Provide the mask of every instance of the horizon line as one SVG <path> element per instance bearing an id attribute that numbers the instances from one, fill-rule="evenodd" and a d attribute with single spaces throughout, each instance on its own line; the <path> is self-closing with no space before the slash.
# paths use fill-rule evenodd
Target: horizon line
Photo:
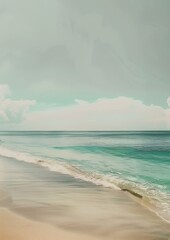
<path id="1" fill-rule="evenodd" d="M 0 132 L 165 132 L 170 131 L 170 129 L 168 130 L 162 129 L 164 130 L 157 129 L 159 130 L 0 130 Z"/>

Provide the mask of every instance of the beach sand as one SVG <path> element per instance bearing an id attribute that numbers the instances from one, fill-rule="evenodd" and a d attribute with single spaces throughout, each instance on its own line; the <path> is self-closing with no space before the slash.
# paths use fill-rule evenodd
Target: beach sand
<path id="1" fill-rule="evenodd" d="M 30 220 L 23 217 L 19 216 L 4 208 L 0 208 L 0 239 L 3 240 L 55 240 L 59 239 L 66 240 L 95 240 L 96 238 L 81 234 L 69 232 L 56 228 L 44 223 L 36 222 Z"/>
<path id="2" fill-rule="evenodd" d="M 59 174 L 55 172 L 51 172 L 41 167 L 35 165 L 22 162 L 18 162 L 13 159 L 8 159 L 0 158 L 0 186 L 3 190 L 0 193 L 0 240 L 47 240 L 60 239 L 64 240 L 95 239 L 136 240 L 168 240 L 170 236 L 169 225 L 165 223 L 155 215 L 139 204 L 130 197 L 128 193 L 102 187 L 73 178 L 67 175 Z"/>
<path id="3" fill-rule="evenodd" d="M 84 234 L 76 233 L 71 232 L 60 229 L 44 223 L 32 221 L 16 214 L 15 214 L 7 209 L 3 208 L 0 208 L 0 239 L 3 240 L 59 240 L 88 240 L 107 239 L 107 238 L 103 236 L 99 237 L 89 236 Z M 112 234 L 112 239 L 119 240 L 164 240 L 169 238 L 150 236 L 146 234 L 141 232 L 141 234 L 133 232 L 128 233 L 122 229 L 122 231 L 116 232 Z"/>

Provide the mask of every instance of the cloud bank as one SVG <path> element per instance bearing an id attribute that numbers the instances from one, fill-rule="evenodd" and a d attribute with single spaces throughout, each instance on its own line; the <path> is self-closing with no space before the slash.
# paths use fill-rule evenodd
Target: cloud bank
<path id="1" fill-rule="evenodd" d="M 170 129 L 170 108 L 165 109 L 159 106 L 153 105 L 146 106 L 142 101 L 126 97 L 119 97 L 110 99 L 106 98 L 99 99 L 93 102 L 89 102 L 81 100 L 76 100 L 74 104 L 69 106 L 61 107 L 54 107 L 50 109 L 42 111 L 38 111 L 33 113 L 28 114 L 26 119 L 22 126 L 24 128 L 38 130 L 159 130 L 163 129 L 165 130 Z"/>
<path id="2" fill-rule="evenodd" d="M 167 108 L 155 105 L 146 105 L 140 100 L 122 96 L 115 98 L 101 98 L 92 102 L 76 99 L 72 105 L 63 106 L 57 107 L 53 105 L 52 107 L 46 106 L 44 110 L 37 110 L 31 111 L 31 107 L 36 104 L 34 100 L 15 100 L 11 98 L 11 93 L 8 85 L 0 85 L 0 116 L 1 130 L 162 130 L 170 130 L 170 96 L 167 100 Z"/>
<path id="3" fill-rule="evenodd" d="M 11 123 L 18 122 L 22 121 L 28 112 L 31 106 L 35 105 L 35 101 L 31 100 L 14 100 L 10 98 L 11 94 L 8 85 L 0 85 L 0 123 Z"/>

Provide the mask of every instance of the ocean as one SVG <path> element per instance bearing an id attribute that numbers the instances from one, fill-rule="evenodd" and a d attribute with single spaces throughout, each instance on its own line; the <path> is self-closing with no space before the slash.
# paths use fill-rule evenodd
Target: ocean
<path id="1" fill-rule="evenodd" d="M 122 189 L 138 194 L 141 198 L 141 202 L 152 211 L 165 221 L 170 222 L 170 131 L 149 131 L 107 132 L 70 132 L 52 131 L 48 132 L 40 131 L 19 132 L 0 132 L 0 156 L 34 164 L 44 167 L 50 172 L 56 172 L 68 175 L 86 182 L 91 182 L 96 185 L 98 185 L 118 191 Z"/>

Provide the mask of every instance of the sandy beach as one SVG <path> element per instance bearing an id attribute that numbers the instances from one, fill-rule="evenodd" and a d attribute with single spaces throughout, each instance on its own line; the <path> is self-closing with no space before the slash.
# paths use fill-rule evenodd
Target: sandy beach
<path id="1" fill-rule="evenodd" d="M 51 240 L 56 239 L 70 240 L 75 239 L 104 239 L 127 240 L 146 239 L 168 240 L 170 234 L 169 229 L 169 225 L 164 222 L 151 212 L 146 209 L 131 198 L 128 193 L 121 191 L 117 191 L 105 188 L 73 178 L 67 175 L 50 172 L 43 168 L 35 165 L 22 162 L 18 162 L 13 159 L 0 158 L 0 177 L 2 190 L 0 192 L 0 239 L 5 240 L 43 240 L 47 239 Z"/>
<path id="2" fill-rule="evenodd" d="M 39 222 L 36 222 L 24 217 L 17 214 L 4 207 L 0 207 L 0 239 L 3 240 L 12 240 L 10 239 L 17 240 L 48 240 L 46 239 L 54 240 L 58 239 L 69 240 L 79 240 L 80 238 L 83 240 L 93 240 L 97 239 L 97 238 L 86 235 L 65 231 L 56 227 L 51 226 L 51 225 Z M 10 198 L 7 193 L 1 190 L 0 193 L 0 205 L 8 205 L 11 199 Z"/>
<path id="3" fill-rule="evenodd" d="M 10 211 L 4 208 L 0 208 L 0 239 L 5 240 L 12 240 L 10 239 L 17 240 L 48 240 L 46 239 L 55 240 L 59 239 L 68 240 L 80 240 L 78 239 L 86 240 L 90 240 L 105 239 L 107 238 L 103 236 L 99 237 L 89 236 L 84 234 L 69 232 L 70 231 L 65 231 L 55 227 L 53 227 L 47 224 L 33 221 L 30 220 L 13 213 Z M 156 238 L 148 235 L 144 233 L 138 234 L 134 232 L 129 232 L 129 235 L 127 232 L 121 231 L 123 232 L 115 232 L 112 237 L 114 237 L 111 239 L 120 240 L 131 240 L 140 239 L 153 240 L 157 239 L 162 240 L 168 239 L 163 237 L 161 239 L 160 237 Z"/>
<path id="4" fill-rule="evenodd" d="M 42 223 L 34 222 L 22 217 L 15 214 L 4 208 L 0 208 L 0 239 L 3 240 L 12 240 L 10 239 L 17 240 L 48 240 L 46 239 L 54 240 L 58 239 L 69 240 L 79 240 L 80 238 L 83 240 L 95 240 L 96 238 L 85 235 L 80 234 L 76 234 L 58 229 L 51 226 L 47 224 Z"/>

